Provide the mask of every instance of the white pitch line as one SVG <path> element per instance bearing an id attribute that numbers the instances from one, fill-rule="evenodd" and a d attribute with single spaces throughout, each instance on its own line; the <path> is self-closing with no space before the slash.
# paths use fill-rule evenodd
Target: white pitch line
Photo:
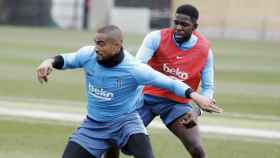
<path id="1" fill-rule="evenodd" d="M 256 137 L 274 139 L 280 139 L 280 131 L 276 131 L 260 129 L 244 128 L 231 127 L 217 126 L 204 125 L 200 127 L 202 132 L 207 133 L 212 133 L 229 135 L 244 136 Z"/>
<path id="2" fill-rule="evenodd" d="M 199 128 L 202 133 L 210 133 L 228 135 L 240 136 L 253 137 L 261 138 L 274 139 L 280 139 L 280 131 L 276 131 L 270 130 L 259 129 L 245 128 L 231 127 L 212 125 L 200 125 Z M 166 128 L 164 125 L 157 121 L 155 121 L 151 123 L 151 126 L 154 128 L 158 128 L 162 129 Z"/>
<path id="3" fill-rule="evenodd" d="M 63 121 L 80 122 L 84 117 L 84 115 L 76 113 L 62 112 L 54 112 L 39 110 L 32 110 L 22 109 L 10 108 L 0 107 L 0 115 L 17 116 L 40 119 L 45 119 L 52 120 Z"/>
<path id="4" fill-rule="evenodd" d="M 40 119 L 46 119 L 51 120 L 62 121 L 81 122 L 84 117 L 84 115 L 76 113 L 60 112 L 54 112 L 39 110 L 30 110 L 14 108 L 0 107 L 0 115 L 13 116 L 19 117 L 24 117 Z M 204 133 L 211 133 L 229 135 L 241 136 L 254 137 L 260 138 L 275 139 L 280 139 L 280 131 L 267 130 L 261 129 L 243 128 L 233 127 L 219 126 L 205 125 L 201 125 L 200 127 L 200 131 Z M 151 123 L 150 127 L 155 128 L 163 129 L 166 128 L 163 124 L 158 121 L 155 121 Z"/>

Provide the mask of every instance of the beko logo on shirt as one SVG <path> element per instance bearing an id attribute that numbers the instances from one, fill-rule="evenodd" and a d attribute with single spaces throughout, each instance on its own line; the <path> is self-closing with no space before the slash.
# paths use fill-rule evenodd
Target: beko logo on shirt
<path id="1" fill-rule="evenodd" d="M 89 83 L 88 86 L 88 93 L 93 96 L 100 99 L 107 101 L 111 101 L 114 96 L 114 93 L 106 91 L 102 88 L 99 88 L 95 87 Z"/>
<path id="2" fill-rule="evenodd" d="M 167 64 L 163 64 L 163 71 L 171 74 L 176 76 L 177 77 L 181 80 L 185 80 L 188 79 L 188 73 L 182 71 L 178 68 L 176 68 L 168 67 Z"/>

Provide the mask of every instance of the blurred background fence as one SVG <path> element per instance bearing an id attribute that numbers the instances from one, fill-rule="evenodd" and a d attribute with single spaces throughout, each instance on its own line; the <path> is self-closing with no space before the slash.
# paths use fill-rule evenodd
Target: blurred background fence
<path id="1" fill-rule="evenodd" d="M 21 25 L 40 26 L 44 26 L 48 25 L 50 20 L 51 20 L 51 15 L 50 13 L 52 5 L 52 1 L 48 0 L 1 0 L 0 3 L 0 23 L 4 24 Z"/>
<path id="2" fill-rule="evenodd" d="M 280 0 L 214 0 L 209 1 L 201 0 L 0 0 L 0 23 L 4 24 L 34 26 L 55 26 L 63 28 L 88 29 L 93 29 L 100 26 L 108 24 L 115 24 L 120 26 L 125 32 L 136 33 L 146 33 L 154 29 L 166 27 L 172 25 L 172 17 L 177 6 L 186 3 L 194 4 L 200 11 L 199 29 L 209 37 L 220 38 L 247 39 L 270 40 L 280 40 Z"/>

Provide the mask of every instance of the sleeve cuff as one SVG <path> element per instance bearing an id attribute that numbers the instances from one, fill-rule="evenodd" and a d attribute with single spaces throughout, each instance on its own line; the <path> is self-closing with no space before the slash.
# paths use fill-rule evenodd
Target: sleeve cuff
<path id="1" fill-rule="evenodd" d="M 191 95 L 192 92 L 194 92 L 192 88 L 188 88 L 185 92 L 185 97 L 191 99 L 190 95 Z"/>

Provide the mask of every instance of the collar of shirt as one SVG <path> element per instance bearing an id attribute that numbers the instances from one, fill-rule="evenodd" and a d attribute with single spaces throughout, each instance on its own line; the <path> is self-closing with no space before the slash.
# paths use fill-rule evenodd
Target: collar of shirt
<path id="1" fill-rule="evenodd" d="M 99 64 L 105 67 L 110 68 L 116 66 L 122 62 L 124 58 L 124 55 L 123 48 L 121 48 L 120 52 L 113 56 L 107 59 L 103 60 L 97 60 L 98 64 Z"/>

